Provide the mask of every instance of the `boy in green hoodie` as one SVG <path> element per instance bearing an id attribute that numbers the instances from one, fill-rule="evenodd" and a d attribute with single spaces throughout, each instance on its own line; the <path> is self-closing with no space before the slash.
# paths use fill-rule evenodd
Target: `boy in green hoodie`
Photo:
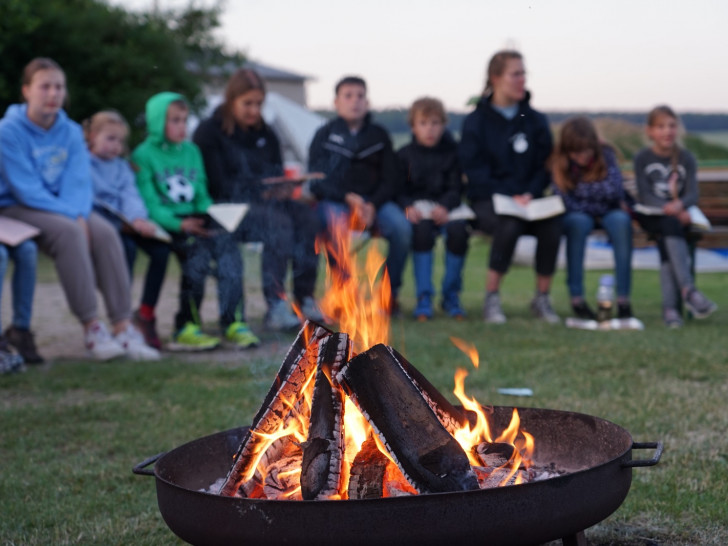
<path id="1" fill-rule="evenodd" d="M 175 333 L 170 348 L 180 350 L 202 350 L 215 348 L 221 340 L 201 332 L 199 311 L 204 293 L 204 282 L 213 260 L 216 264 L 220 310 L 220 325 L 226 340 L 238 347 L 244 348 L 259 344 L 259 340 L 244 321 L 242 285 L 242 263 L 239 248 L 231 236 L 210 220 L 205 214 L 212 202 L 208 193 L 203 161 L 198 147 L 186 139 L 186 125 L 189 107 L 183 95 L 170 92 L 162 92 L 151 97 L 146 104 L 147 138 L 132 152 L 131 159 L 137 170 L 137 185 L 152 220 L 172 234 L 172 251 L 177 255 L 182 271 L 180 283 L 179 310 L 175 318 Z"/>

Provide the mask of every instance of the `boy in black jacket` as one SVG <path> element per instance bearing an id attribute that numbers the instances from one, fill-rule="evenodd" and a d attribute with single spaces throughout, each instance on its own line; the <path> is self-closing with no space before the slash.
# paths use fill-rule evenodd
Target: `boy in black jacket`
<path id="1" fill-rule="evenodd" d="M 362 78 L 348 76 L 342 79 L 335 87 L 335 108 L 338 116 L 317 131 L 309 150 L 309 172 L 325 172 L 326 178 L 312 184 L 311 191 L 319 201 L 318 208 L 321 220 L 328 226 L 332 215 L 339 216 L 354 212 L 362 219 L 368 229 L 372 229 L 389 241 L 389 250 L 386 263 L 391 283 L 391 314 L 398 314 L 397 297 L 412 236 L 412 229 L 402 210 L 394 201 L 398 193 L 398 174 L 396 160 L 388 134 L 383 128 L 371 122 L 366 94 L 366 84 Z"/>
<path id="2" fill-rule="evenodd" d="M 446 236 L 445 274 L 442 283 L 442 307 L 452 318 L 461 319 L 466 315 L 460 304 L 459 295 L 462 284 L 462 271 L 468 246 L 468 233 L 466 220 L 449 220 L 449 213 L 460 205 L 463 186 L 457 154 L 457 145 L 451 134 L 445 130 L 447 118 L 443 105 L 439 100 L 427 97 L 414 101 L 409 113 L 409 120 L 413 134 L 412 142 L 398 151 L 403 187 L 399 200 L 413 228 L 413 261 L 417 300 L 414 316 L 418 321 L 426 321 L 432 317 L 432 299 L 434 292 L 432 281 L 433 251 L 436 238 L 440 233 Z"/>

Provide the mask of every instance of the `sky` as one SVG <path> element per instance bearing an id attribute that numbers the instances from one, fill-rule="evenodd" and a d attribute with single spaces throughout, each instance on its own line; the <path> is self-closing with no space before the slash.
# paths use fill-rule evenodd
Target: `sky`
<path id="1" fill-rule="evenodd" d="M 314 108 L 332 108 L 334 84 L 344 75 L 359 75 L 367 80 L 370 103 L 373 108 L 407 107 L 418 97 L 428 95 L 441 99 L 449 111 L 468 111 L 467 100 L 481 93 L 488 60 L 498 49 L 517 48 L 524 56 L 533 107 L 551 111 L 645 111 L 662 102 L 681 112 L 728 112 L 728 0 L 498 0 L 416 0 L 226 0 L 219 37 L 228 47 L 242 51 L 252 60 L 312 77 L 307 86 L 308 106 Z M 150 9 L 154 0 L 110 0 L 129 9 Z M 161 9 L 185 7 L 189 0 L 155 0 Z M 214 0 L 195 0 L 198 5 L 211 5 Z"/>

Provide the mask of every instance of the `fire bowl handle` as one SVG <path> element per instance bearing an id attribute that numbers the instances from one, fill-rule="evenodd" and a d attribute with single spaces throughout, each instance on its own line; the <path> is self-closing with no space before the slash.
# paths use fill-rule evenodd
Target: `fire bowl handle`
<path id="1" fill-rule="evenodd" d="M 167 452 L 161 452 L 161 453 L 154 455 L 135 465 L 132 469 L 132 473 L 139 475 L 146 475 L 153 476 L 155 471 L 144 468 L 157 462 Z"/>
<path id="2" fill-rule="evenodd" d="M 632 460 L 621 463 L 623 467 L 636 467 L 655 466 L 659 461 L 663 451 L 663 443 L 659 441 L 657 442 L 646 442 L 642 443 L 634 442 L 631 449 L 655 449 L 655 453 L 652 459 L 638 460 Z"/>

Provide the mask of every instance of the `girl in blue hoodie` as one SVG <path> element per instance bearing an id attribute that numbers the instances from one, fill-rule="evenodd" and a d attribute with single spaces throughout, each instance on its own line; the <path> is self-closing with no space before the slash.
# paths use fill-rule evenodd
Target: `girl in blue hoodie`
<path id="1" fill-rule="evenodd" d="M 97 360 L 106 360 L 124 355 L 134 359 L 159 359 L 159 352 L 145 344 L 140 334 L 130 323 L 130 287 L 120 240 L 113 226 L 92 210 L 92 188 L 89 157 L 80 126 L 68 118 L 62 107 L 66 97 L 65 74 L 58 64 L 47 58 L 36 58 L 27 65 L 23 73 L 22 94 L 26 103 L 10 106 L 0 122 L 0 213 L 32 225 L 41 230 L 37 240 L 39 247 L 54 260 L 59 279 L 72 312 L 83 325 L 86 349 Z M 111 334 L 98 317 L 95 286 L 100 288 L 106 303 L 113 329 Z"/>

